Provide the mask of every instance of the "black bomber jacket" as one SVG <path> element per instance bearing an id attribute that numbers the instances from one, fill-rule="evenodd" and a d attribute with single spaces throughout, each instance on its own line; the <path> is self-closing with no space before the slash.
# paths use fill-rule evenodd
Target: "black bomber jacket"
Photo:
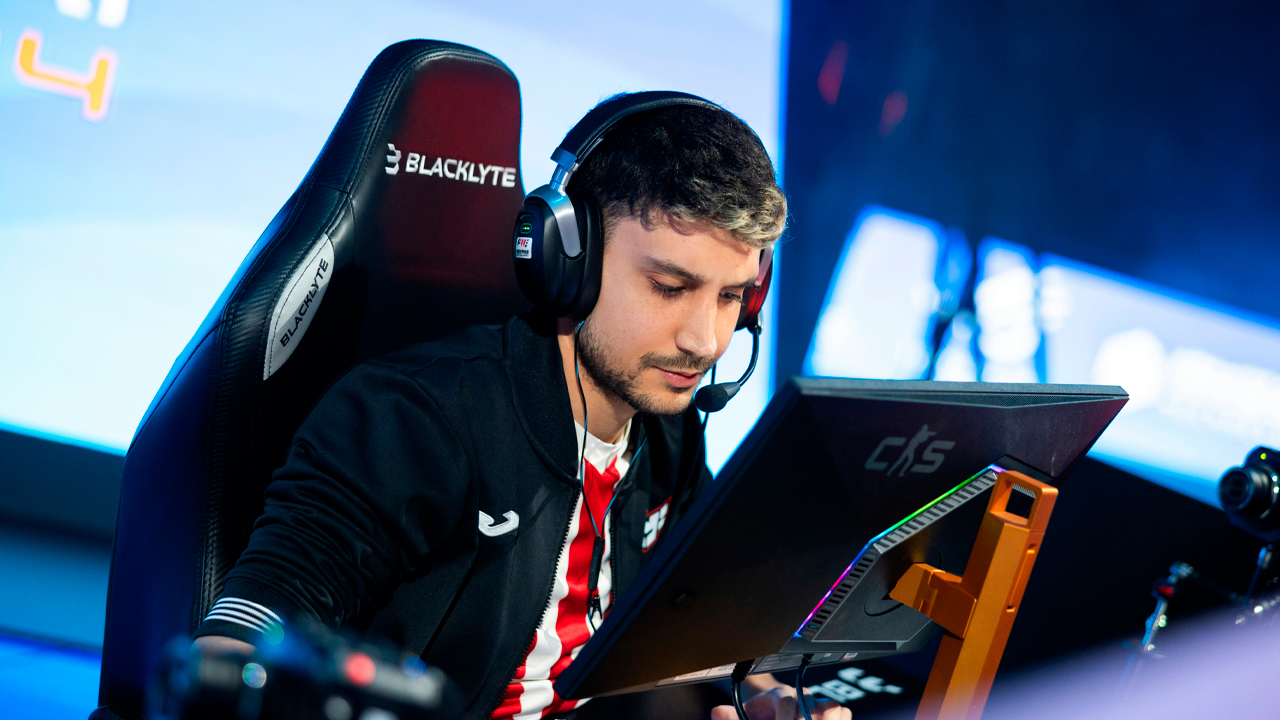
<path id="1" fill-rule="evenodd" d="M 483 720 L 493 712 L 530 645 L 549 599 L 556 563 L 580 492 L 576 474 L 577 440 L 553 322 L 515 317 L 503 326 L 474 326 L 441 340 L 425 343 L 353 367 L 326 392 L 296 434 L 287 460 L 266 490 L 266 506 L 239 561 L 228 576 L 222 596 L 259 604 L 285 617 L 309 616 L 330 625 L 377 631 L 420 653 L 427 663 L 441 668 L 462 690 L 468 719 Z M 646 561 L 642 541 L 647 515 L 670 500 L 666 524 L 668 530 L 709 478 L 697 415 L 692 409 L 678 417 L 640 415 L 632 425 L 631 448 L 640 448 L 618 488 L 611 523 L 613 589 L 622 593 Z M 256 643 L 261 636 L 243 624 L 207 618 L 196 635 L 225 635 Z"/>

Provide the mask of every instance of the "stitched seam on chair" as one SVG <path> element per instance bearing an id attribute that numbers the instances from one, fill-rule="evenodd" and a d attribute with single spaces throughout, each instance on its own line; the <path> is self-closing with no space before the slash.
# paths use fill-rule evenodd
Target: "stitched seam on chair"
<path id="1" fill-rule="evenodd" d="M 242 405 L 246 399 L 235 397 L 238 378 L 228 378 L 227 359 L 245 352 L 232 341 L 243 319 L 251 319 L 250 306 L 264 305 L 262 288 L 245 296 L 247 290 L 252 289 L 273 259 L 273 252 L 298 223 L 313 189 L 304 181 L 287 216 L 264 246 L 229 297 L 220 324 L 223 330 L 219 333 L 215 373 L 206 407 L 206 417 L 210 418 L 206 431 L 205 453 L 214 447 L 214 440 L 236 435 L 236 430 L 219 421 L 228 405 Z M 229 470 L 235 464 L 235 454 L 224 450 L 215 457 L 204 457 L 202 464 L 205 468 L 205 488 L 201 525 L 204 529 L 198 590 L 190 621 L 192 630 L 197 627 L 220 593 L 220 580 L 225 578 L 226 559 L 218 551 L 224 546 L 223 535 L 230 530 L 220 521 L 215 527 L 214 518 L 224 518 L 225 514 L 219 510 L 227 500 Z M 249 408 L 259 398 L 263 387 L 255 371 L 247 377 L 255 385 L 248 400 Z M 289 277 L 285 274 L 267 295 L 274 296 Z M 259 356 L 267 339 L 262 337 L 258 345 Z"/>

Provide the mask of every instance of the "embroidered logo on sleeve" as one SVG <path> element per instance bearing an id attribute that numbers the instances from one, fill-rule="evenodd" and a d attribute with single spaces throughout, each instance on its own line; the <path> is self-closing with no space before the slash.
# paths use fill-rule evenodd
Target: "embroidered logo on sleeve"
<path id="1" fill-rule="evenodd" d="M 479 523 L 478 528 L 481 533 L 489 537 L 496 537 L 512 531 L 518 528 L 519 524 L 519 515 L 514 511 L 508 511 L 503 514 L 504 522 L 495 524 L 494 518 L 482 511 L 479 511 Z"/>
<path id="2" fill-rule="evenodd" d="M 644 527 L 644 534 L 642 542 L 642 551 L 648 551 L 656 541 L 665 523 L 670 502 L 669 498 L 656 508 L 648 513 Z"/>

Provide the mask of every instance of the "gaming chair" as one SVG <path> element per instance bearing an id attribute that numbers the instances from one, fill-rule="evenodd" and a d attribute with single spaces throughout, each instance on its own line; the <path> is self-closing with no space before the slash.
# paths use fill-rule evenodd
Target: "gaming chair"
<path id="1" fill-rule="evenodd" d="M 510 228 L 524 197 L 518 169 L 521 109 L 517 79 L 502 62 L 470 47 L 415 39 L 387 47 L 369 67 L 306 178 L 258 240 L 170 372 L 143 419 L 126 456 L 111 571 L 98 708 L 91 720 L 141 717 L 146 687 L 170 639 L 192 633 L 219 595 L 225 578 L 244 548 L 272 471 L 283 463 L 293 433 L 325 388 L 351 364 L 476 322 L 499 322 L 523 308 L 510 257 Z"/>

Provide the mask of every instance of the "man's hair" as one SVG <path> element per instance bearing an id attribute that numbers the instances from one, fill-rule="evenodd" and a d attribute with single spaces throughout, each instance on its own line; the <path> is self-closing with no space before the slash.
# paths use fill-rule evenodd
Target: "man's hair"
<path id="1" fill-rule="evenodd" d="M 772 164 L 758 136 L 740 119 L 727 111 L 696 106 L 678 105 L 640 113 L 617 123 L 570 178 L 569 189 L 572 193 L 593 198 L 601 209 L 607 236 L 621 218 L 636 217 L 647 227 L 671 221 L 694 225 L 706 223 L 729 232 L 736 239 L 758 249 L 768 246 L 780 236 L 786 224 L 787 201 L 776 182 Z"/>

